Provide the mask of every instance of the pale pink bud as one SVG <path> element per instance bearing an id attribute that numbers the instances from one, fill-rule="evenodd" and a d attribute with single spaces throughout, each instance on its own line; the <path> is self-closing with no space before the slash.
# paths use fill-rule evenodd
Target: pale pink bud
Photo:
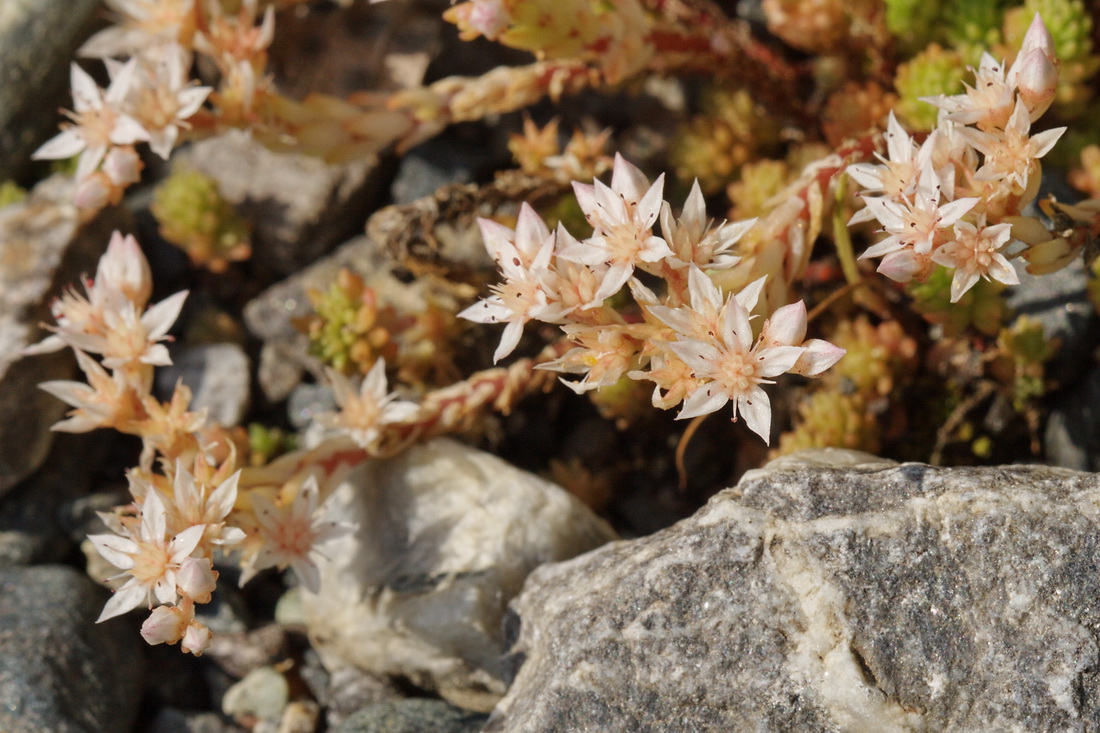
<path id="1" fill-rule="evenodd" d="M 181 644 L 181 649 L 185 652 L 200 656 L 210 646 L 213 635 L 207 627 L 196 621 L 192 621 L 188 626 L 183 636 Z"/>
<path id="2" fill-rule="evenodd" d="M 144 167 L 135 149 L 131 146 L 113 148 L 106 156 L 102 165 L 102 170 L 117 186 L 122 187 L 138 182 L 140 178 L 140 171 Z"/>
<path id="3" fill-rule="evenodd" d="M 208 603 L 215 588 L 218 575 L 213 569 L 209 559 L 188 557 L 181 564 L 176 576 L 176 584 L 181 595 L 198 603 Z"/>
<path id="4" fill-rule="evenodd" d="M 501 0 L 471 0 L 472 6 L 467 19 L 468 25 L 490 40 L 495 40 L 511 23 L 512 19 Z"/>
<path id="5" fill-rule="evenodd" d="M 1055 56 L 1055 47 L 1053 38 L 1039 14 L 1036 12 L 1023 40 L 1020 52 L 1020 57 L 1035 50 L 1039 50 L 1049 59 L 1053 60 Z"/>
<path id="6" fill-rule="evenodd" d="M 97 270 L 96 281 L 120 292 L 138 307 L 144 306 L 150 297 L 152 289 L 152 275 L 147 261 L 136 239 L 131 235 L 124 236 L 116 230 L 110 239 L 106 253 L 101 259 Z"/>
<path id="7" fill-rule="evenodd" d="M 1016 80 L 1020 99 L 1028 110 L 1030 121 L 1034 121 L 1046 111 L 1054 99 L 1058 83 L 1059 72 L 1055 64 L 1039 49 L 1034 49 L 1025 56 L 1020 64 Z"/>
<path id="8" fill-rule="evenodd" d="M 173 644 L 181 639 L 190 620 L 183 610 L 175 606 L 163 605 L 154 609 L 150 615 L 141 626 L 140 634 L 149 645 L 156 645 L 164 643 Z"/>
<path id="9" fill-rule="evenodd" d="M 809 377 L 817 376 L 835 364 L 846 354 L 846 350 L 821 339 L 812 339 L 803 343 L 805 350 L 796 363 L 789 371 L 793 373 Z"/>
<path id="10" fill-rule="evenodd" d="M 77 185 L 73 201 L 74 205 L 81 209 L 92 210 L 102 209 L 108 204 L 115 188 L 107 175 L 99 171 L 95 171 L 81 180 Z"/>

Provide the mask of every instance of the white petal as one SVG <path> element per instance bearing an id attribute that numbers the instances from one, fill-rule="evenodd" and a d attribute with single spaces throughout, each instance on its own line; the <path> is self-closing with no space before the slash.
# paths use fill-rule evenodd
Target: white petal
<path id="1" fill-rule="evenodd" d="M 517 320 L 513 320 L 508 323 L 502 335 L 500 344 L 494 353 L 493 362 L 496 363 L 510 354 L 518 344 L 522 334 L 524 325 L 523 321 Z"/>
<path id="2" fill-rule="evenodd" d="M 712 413 L 720 409 L 729 402 L 729 396 L 715 387 L 707 385 L 699 388 L 684 400 L 682 409 L 676 416 L 676 420 L 687 419 Z"/>
<path id="3" fill-rule="evenodd" d="M 140 606 L 147 602 L 148 590 L 133 579 L 117 590 L 108 601 L 95 623 L 99 623 L 123 614 Z"/>
<path id="4" fill-rule="evenodd" d="M 45 159 L 65 159 L 73 157 L 85 149 L 85 142 L 74 126 L 63 131 L 45 143 L 32 154 L 32 158 L 36 160 Z"/>
<path id="5" fill-rule="evenodd" d="M 762 349 L 756 354 L 760 362 L 759 368 L 761 376 L 768 377 L 773 377 L 787 372 L 794 366 L 805 351 L 804 347 L 798 346 L 777 346 L 769 348 Z"/>
<path id="6" fill-rule="evenodd" d="M 189 291 L 184 290 L 166 298 L 148 309 L 141 317 L 141 322 L 145 326 L 149 340 L 155 340 L 164 336 L 174 323 L 178 316 Z"/>
<path id="7" fill-rule="evenodd" d="M 765 444 L 770 444 L 771 420 L 770 400 L 762 388 L 755 387 L 748 394 L 738 399 L 737 404 L 738 410 L 744 419 L 747 426 L 764 440 Z"/>
<path id="8" fill-rule="evenodd" d="M 138 546 L 134 541 L 128 538 L 112 534 L 98 534 L 88 536 L 99 554 L 110 563 L 121 570 L 128 570 L 134 567 L 135 563 L 132 555 L 138 551 Z"/>

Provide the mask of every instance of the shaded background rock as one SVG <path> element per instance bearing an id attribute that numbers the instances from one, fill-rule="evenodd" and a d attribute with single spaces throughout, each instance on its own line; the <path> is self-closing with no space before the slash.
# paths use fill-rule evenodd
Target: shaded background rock
<path id="1" fill-rule="evenodd" d="M 377 703 L 359 710 L 334 729 L 334 733 L 423 733 L 428 730 L 434 733 L 478 733 L 482 728 L 487 716 L 460 709 L 439 700 L 414 698 L 405 700 Z"/>
<path id="2" fill-rule="evenodd" d="M 8 733 L 87 733 L 91 731 L 129 731 L 133 724 L 144 682 L 142 642 L 129 625 L 120 621 L 94 624 L 108 595 L 76 570 L 62 566 L 42 565 L 0 569 L 0 729 Z"/>
<path id="3" fill-rule="evenodd" d="M 100 0 L 5 0 L 0 6 L 0 181 L 21 177 L 29 167 L 31 154 L 42 142 L 56 134 L 58 124 L 62 119 L 58 108 L 71 106 L 69 90 L 70 65 L 78 46 L 103 22 L 98 12 L 102 6 Z"/>
<path id="4" fill-rule="evenodd" d="M 508 600 L 517 594 L 530 570 L 543 563 L 572 557 L 613 539 L 613 531 L 573 497 L 551 483 L 510 466 L 498 458 L 445 438 L 411 448 L 397 458 L 371 460 L 349 477 L 328 501 L 330 516 L 358 523 L 357 533 L 326 545 L 320 594 L 303 594 L 310 639 L 330 670 L 350 665 L 380 674 L 399 675 L 465 708 L 488 710 L 504 690 L 502 679 L 500 621 Z"/>
<path id="5" fill-rule="evenodd" d="M 208 422 L 230 427 L 240 424 L 246 415 L 249 404 L 251 373 L 250 361 L 242 348 L 234 343 L 198 344 L 173 355 L 173 364 L 157 371 L 155 376 L 157 397 L 164 401 L 169 401 L 177 381 L 181 381 L 192 390 L 192 401 L 189 409 L 196 411 L 204 408 L 208 410 Z"/>
<path id="6" fill-rule="evenodd" d="M 236 130 L 196 143 L 172 156 L 172 168 L 195 169 L 217 181 L 221 195 L 243 215 L 254 223 L 252 239 L 252 263 L 281 276 L 287 276 L 304 267 L 326 253 L 361 227 L 382 185 L 378 158 L 374 156 L 337 166 L 302 154 L 272 152 L 246 134 Z"/>
<path id="7" fill-rule="evenodd" d="M 487 731 L 801 730 L 806 731 L 1032 730 L 1090 730 L 1100 725 L 1100 619 L 1095 612 L 1100 583 L 1100 544 L 1095 527 L 1100 510 L 1100 477 L 1044 467 L 936 469 L 922 464 L 856 463 L 868 457 L 826 450 L 779 460 L 746 476 L 688 520 L 647 538 L 611 545 L 569 562 L 541 567 L 533 573 L 509 615 L 511 687 L 491 718 Z"/>
<path id="8" fill-rule="evenodd" d="M 105 251 L 112 229 L 125 227 L 127 220 L 121 210 L 114 209 L 82 227 L 76 208 L 71 203 L 73 184 L 69 178 L 57 174 L 38 185 L 26 200 L 0 209 L 0 416 L 0 495 L 36 469 L 46 457 L 53 435 L 48 430 L 68 409 L 65 403 L 37 388 L 42 381 L 72 378 L 76 371 L 74 358 L 69 350 L 23 358 L 19 351 L 47 335 L 37 324 L 51 320 L 48 303 L 66 287 L 77 284 L 82 274 L 94 275 L 99 256 Z"/>

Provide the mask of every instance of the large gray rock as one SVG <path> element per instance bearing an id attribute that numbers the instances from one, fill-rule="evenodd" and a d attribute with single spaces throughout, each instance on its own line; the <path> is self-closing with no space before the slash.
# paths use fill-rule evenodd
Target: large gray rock
<path id="1" fill-rule="evenodd" d="M 581 503 L 554 484 L 520 470 L 491 455 L 446 439 L 438 439 L 411 448 L 396 458 L 371 460 L 344 482 L 327 501 L 330 516 L 359 524 L 357 533 L 324 545 L 320 593 L 302 595 L 310 638 L 328 669 L 352 666 L 379 674 L 400 676 L 426 688 L 434 689 L 451 702 L 470 709 L 490 710 L 504 691 L 501 662 L 501 619 L 508 601 L 518 593 L 529 573 L 538 565 L 577 556 L 614 538 L 614 531 Z"/>
<path id="2" fill-rule="evenodd" d="M 824 451 L 781 459 L 747 475 L 688 520 L 650 537 L 610 545 L 580 558 L 536 570 L 511 608 L 511 664 L 517 675 L 494 713 L 486 731 L 900 731 L 1095 731 L 1100 725 L 1100 572 L 1100 476 L 1042 467 L 942 469 L 916 464 L 898 465 L 845 451 Z"/>
<path id="3" fill-rule="evenodd" d="M 22 357 L 20 351 L 46 335 L 37 324 L 52 321 L 48 303 L 66 287 L 78 285 L 80 274 L 94 274 L 99 256 L 104 252 L 112 229 L 125 226 L 121 210 L 111 210 L 91 223 L 82 225 L 78 211 L 72 205 L 72 179 L 57 175 L 39 184 L 25 201 L 0 209 L 0 495 L 35 470 L 46 457 L 53 437 L 48 428 L 69 409 L 63 402 L 37 388 L 42 381 L 73 378 L 76 364 L 69 350 L 31 357 Z"/>
<path id="4" fill-rule="evenodd" d="M 144 662 L 140 638 L 131 626 L 120 619 L 95 625 L 108 593 L 77 571 L 64 566 L 41 566 L 0 569 L 0 730 L 9 733 L 96 733 L 102 731 L 128 731 L 132 728 L 144 682 Z"/>
<path id="5" fill-rule="evenodd" d="M 21 176 L 30 162 L 30 155 L 42 142 L 58 132 L 58 125 L 63 119 L 58 111 L 60 107 L 71 107 L 71 99 L 68 93 L 69 69 L 77 48 L 95 28 L 100 0 L 4 0 L 0 5 L 0 181 Z"/>

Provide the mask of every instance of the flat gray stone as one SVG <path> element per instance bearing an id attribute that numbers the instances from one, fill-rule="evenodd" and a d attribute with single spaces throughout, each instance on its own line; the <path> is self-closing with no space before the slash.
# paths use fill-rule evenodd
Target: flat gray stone
<path id="1" fill-rule="evenodd" d="M 334 733 L 426 733 L 480 733 L 487 716 L 456 708 L 441 700 L 427 699 L 407 699 L 377 703 L 359 710 L 334 729 Z"/>
<path id="2" fill-rule="evenodd" d="M 155 378 L 160 399 L 169 400 L 177 382 L 181 381 L 192 390 L 192 401 L 189 409 L 193 411 L 207 409 L 208 422 L 230 427 L 241 424 L 247 412 L 250 403 L 251 371 L 250 361 L 242 348 L 235 343 L 217 343 L 213 344 L 199 344 L 183 350 L 173 356 L 173 364 L 157 370 Z"/>
<path id="3" fill-rule="evenodd" d="M 144 660 L 140 638 L 131 625 L 120 619 L 94 624 L 109 594 L 77 571 L 64 566 L 44 565 L 0 569 L 0 730 L 9 733 L 96 733 L 100 731 L 131 731 L 144 683 Z"/>
<path id="4" fill-rule="evenodd" d="M 487 731 L 861 731 L 1096 730 L 1100 724 L 1100 572 L 1100 476 L 1044 467 L 940 469 L 918 464 L 898 465 L 840 451 L 822 451 L 785 458 L 745 475 L 739 485 L 718 495 L 695 516 L 645 539 L 614 543 L 576 559 L 536 569 L 512 605 L 509 619 L 511 687 L 492 715 Z"/>
<path id="5" fill-rule="evenodd" d="M 616 536 L 608 525 L 560 487 L 485 453 L 451 440 L 440 438 L 412 447 L 395 458 L 370 460 L 349 476 L 326 501 L 330 517 L 359 524 L 358 532 L 325 544 L 319 593 L 302 595 L 309 636 L 326 667 L 333 671 L 348 666 L 409 680 L 422 688 L 435 690 L 449 702 L 468 709 L 489 711 L 504 691 L 500 654 L 502 650 L 501 619 L 508 601 L 518 593 L 529 573 L 540 564 L 569 558 L 603 544 Z"/>

